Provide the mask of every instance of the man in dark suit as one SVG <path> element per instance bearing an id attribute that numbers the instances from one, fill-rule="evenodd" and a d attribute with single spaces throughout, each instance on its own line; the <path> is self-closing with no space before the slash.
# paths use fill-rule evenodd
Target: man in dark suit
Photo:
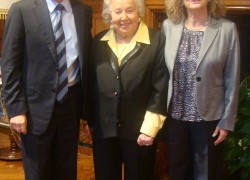
<path id="1" fill-rule="evenodd" d="M 6 22 L 3 45 L 3 57 L 1 63 L 3 82 L 3 95 L 10 121 L 11 128 L 21 134 L 23 160 L 24 164 L 25 178 L 29 180 L 42 179 L 42 180 L 55 179 L 68 179 L 72 180 L 77 178 L 77 149 L 80 118 L 86 118 L 87 70 L 87 61 L 89 58 L 89 49 L 91 41 L 91 32 L 92 12 L 91 8 L 77 0 L 24 0 L 13 4 L 10 9 Z M 61 87 L 62 74 L 64 74 L 65 84 Z M 61 9 L 57 7 L 60 3 Z M 63 96 L 61 93 L 63 88 Z"/>

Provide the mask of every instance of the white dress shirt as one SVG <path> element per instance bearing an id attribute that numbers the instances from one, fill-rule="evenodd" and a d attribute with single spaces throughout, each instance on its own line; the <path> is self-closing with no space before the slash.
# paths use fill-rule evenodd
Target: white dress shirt
<path id="1" fill-rule="evenodd" d="M 66 47 L 66 59 L 68 71 L 68 86 L 72 86 L 73 85 L 79 80 L 77 76 L 77 74 L 79 70 L 79 62 L 77 62 L 77 68 L 72 71 L 72 66 L 76 66 L 73 64 L 78 57 L 78 47 L 77 36 L 74 17 L 71 5 L 69 1 L 70 0 L 63 0 L 61 4 L 63 5 L 65 9 L 66 10 L 62 12 L 62 23 L 65 37 Z M 48 8 L 50 14 L 51 21 L 52 23 L 55 19 L 57 11 L 55 9 L 58 3 L 54 0 L 46 0 Z"/>

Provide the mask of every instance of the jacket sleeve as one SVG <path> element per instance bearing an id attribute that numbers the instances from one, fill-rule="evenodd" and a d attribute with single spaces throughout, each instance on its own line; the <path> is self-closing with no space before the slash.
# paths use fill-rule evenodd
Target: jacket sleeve
<path id="1" fill-rule="evenodd" d="M 8 14 L 5 25 L 3 41 L 3 55 L 1 63 L 1 67 L 3 86 L 3 96 L 8 115 L 10 117 L 26 113 L 27 111 L 27 107 L 25 101 L 24 91 L 22 81 L 22 75 L 24 59 L 25 45 L 25 28 L 23 22 L 22 15 L 20 10 L 16 3 L 11 6 Z"/>
<path id="2" fill-rule="evenodd" d="M 161 35 L 158 42 L 159 42 L 158 47 L 156 54 L 154 67 L 153 69 L 151 81 L 152 91 L 146 114 L 145 113 L 143 124 L 142 124 L 140 132 L 150 136 L 155 137 L 158 132 L 161 128 L 162 127 L 165 120 L 167 109 L 166 110 L 167 98 L 167 93 L 168 85 L 169 73 L 165 63 L 164 53 L 165 41 L 165 36 Z"/>
<path id="3" fill-rule="evenodd" d="M 148 105 L 147 111 L 149 111 L 157 114 L 166 115 L 166 107 L 167 93 L 168 85 L 169 73 L 167 67 L 165 63 L 164 53 L 165 41 L 165 37 L 166 36 L 162 35 L 159 38 L 157 52 L 154 54 L 156 54 L 155 61 L 151 78 L 151 83 L 152 91 L 150 99 Z"/>
<path id="4" fill-rule="evenodd" d="M 140 130 L 140 132 L 149 136 L 155 138 L 158 132 L 162 127 L 166 118 L 167 117 L 159 114 L 152 113 L 154 112 L 147 111 L 144 117 L 144 120 Z"/>
<path id="5" fill-rule="evenodd" d="M 87 17 L 86 16 L 88 25 L 84 25 L 87 27 L 89 27 L 90 28 L 85 30 L 88 31 L 88 37 L 84 37 L 87 39 L 86 44 L 87 47 L 88 45 L 89 50 L 88 54 L 86 54 L 87 59 L 86 57 L 85 61 L 87 62 L 84 62 L 86 66 L 87 67 L 82 70 L 86 72 L 83 72 L 85 77 L 83 77 L 83 83 L 85 87 L 83 87 L 84 89 L 84 96 L 83 103 L 82 118 L 87 121 L 88 121 L 89 117 L 89 112 L 91 108 L 90 105 L 90 100 L 91 102 L 90 95 L 91 89 L 89 88 L 91 79 L 90 76 L 90 66 L 92 58 L 90 57 L 91 55 L 90 50 L 91 52 L 92 40 L 92 36 L 91 32 L 92 24 L 92 10 L 91 8 L 87 6 L 86 10 L 88 10 Z"/>
<path id="6" fill-rule="evenodd" d="M 218 125 L 218 127 L 228 130 L 233 130 L 234 128 L 236 119 L 238 102 L 239 91 L 240 71 L 240 52 L 239 41 L 236 27 L 234 23 L 232 23 L 232 25 L 229 32 L 230 32 L 230 36 L 229 37 L 231 38 L 226 62 L 224 69 L 224 75 L 223 73 L 224 81 L 224 103 L 225 107 L 224 112 L 220 121 Z"/>

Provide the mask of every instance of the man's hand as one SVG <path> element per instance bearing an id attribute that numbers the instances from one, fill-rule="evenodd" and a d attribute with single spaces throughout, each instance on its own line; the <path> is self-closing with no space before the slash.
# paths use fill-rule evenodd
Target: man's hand
<path id="1" fill-rule="evenodd" d="M 223 141 L 225 141 L 223 140 L 227 137 L 228 131 L 224 129 L 222 129 L 218 127 L 217 126 L 212 136 L 214 137 L 217 136 L 218 132 L 219 134 L 219 135 L 217 139 L 214 143 L 214 145 L 217 145 Z"/>
<path id="2" fill-rule="evenodd" d="M 148 146 L 153 144 L 153 140 L 155 139 L 147 135 L 141 133 L 138 138 L 137 141 L 138 145 L 143 146 L 143 145 Z"/>
<path id="3" fill-rule="evenodd" d="M 10 118 L 10 124 L 11 128 L 17 132 L 18 133 L 27 134 L 27 118 L 25 114 L 21 115 L 20 115 Z"/>

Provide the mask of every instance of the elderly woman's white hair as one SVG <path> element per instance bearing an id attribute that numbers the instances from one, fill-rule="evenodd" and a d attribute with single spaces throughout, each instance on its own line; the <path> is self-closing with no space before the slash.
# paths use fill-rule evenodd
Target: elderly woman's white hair
<path id="1" fill-rule="evenodd" d="M 102 15 L 105 21 L 107 22 L 111 22 L 111 4 L 113 0 L 104 0 L 103 4 Z M 145 14 L 145 7 L 144 0 L 134 0 L 136 4 L 138 12 L 140 17 L 143 17 Z"/>

